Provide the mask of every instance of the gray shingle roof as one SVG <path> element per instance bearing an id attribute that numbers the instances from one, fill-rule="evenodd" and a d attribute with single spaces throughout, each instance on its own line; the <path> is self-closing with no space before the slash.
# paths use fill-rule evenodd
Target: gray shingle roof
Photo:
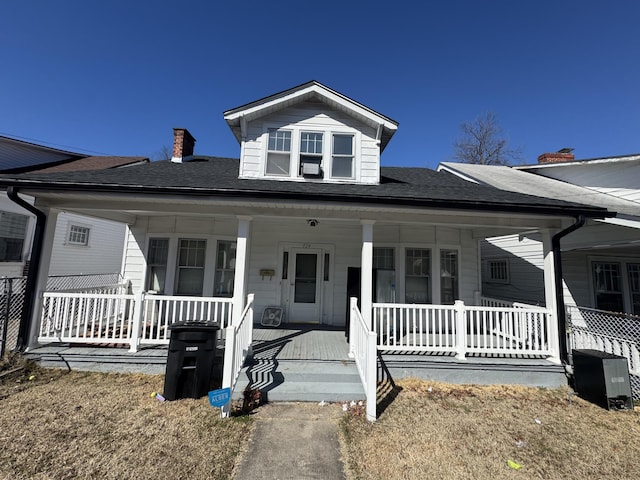
<path id="1" fill-rule="evenodd" d="M 219 196 L 226 196 L 267 199 L 303 199 L 321 202 L 334 201 L 353 203 L 372 203 L 382 205 L 400 205 L 458 209 L 473 209 L 490 211 L 544 213 L 569 215 L 582 214 L 593 217 L 599 217 L 607 214 L 604 209 L 567 202 L 500 190 L 495 188 L 471 183 L 445 172 L 438 172 L 425 168 L 381 167 L 381 184 L 375 185 L 335 184 L 316 182 L 282 181 L 243 179 L 238 178 L 239 159 L 212 157 L 198 157 L 191 161 L 182 163 L 163 161 L 131 166 L 124 169 L 118 169 L 42 174 L 34 173 L 26 175 L 0 175 L 0 186 L 14 186 L 32 189 L 79 191 L 111 191 L 116 192 Z"/>

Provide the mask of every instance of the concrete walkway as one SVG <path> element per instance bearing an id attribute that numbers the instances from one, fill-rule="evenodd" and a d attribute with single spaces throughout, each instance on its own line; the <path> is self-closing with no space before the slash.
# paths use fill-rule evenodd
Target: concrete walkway
<path id="1" fill-rule="evenodd" d="M 338 423 L 342 413 L 341 404 L 330 404 L 323 406 L 313 403 L 275 403 L 261 406 L 255 413 L 256 426 L 250 439 L 248 448 L 233 478 L 237 480 L 300 480 L 311 479 L 334 480 L 345 480 L 338 439 Z"/>

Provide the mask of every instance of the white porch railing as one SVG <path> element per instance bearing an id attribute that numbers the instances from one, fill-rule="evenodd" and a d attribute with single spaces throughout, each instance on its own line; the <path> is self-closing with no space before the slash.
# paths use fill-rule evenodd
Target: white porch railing
<path id="1" fill-rule="evenodd" d="M 126 294 L 109 294 L 46 292 L 43 297 L 42 315 L 38 339 L 41 343 L 53 342 L 86 343 L 128 343 L 134 320 L 135 296 Z"/>
<path id="2" fill-rule="evenodd" d="M 57 291 L 43 293 L 43 305 L 38 339 L 40 343 L 60 342 L 97 344 L 112 343 L 119 344 L 128 343 L 132 352 L 136 352 L 139 344 L 155 344 L 160 345 L 169 343 L 169 326 L 178 321 L 196 320 L 203 321 L 216 321 L 221 323 L 221 328 L 227 327 L 231 323 L 232 307 L 232 298 L 166 296 L 141 294 L 126 294 L 73 292 L 61 292 Z"/>
<path id="3" fill-rule="evenodd" d="M 464 359 L 468 353 L 498 354 L 513 354 L 533 356 L 549 356 L 553 354 L 549 347 L 550 322 L 554 320 L 551 311 L 543 308 L 523 305 L 494 307 L 480 306 L 467 306 L 461 301 L 456 301 L 455 305 L 373 304 L 373 329 L 377 336 L 377 349 L 410 352 L 422 352 L 455 353 L 459 359 Z"/>
<path id="4" fill-rule="evenodd" d="M 213 321 L 220 322 L 221 329 L 225 328 L 231 323 L 232 305 L 232 298 L 226 298 L 182 296 L 165 296 L 149 294 L 145 294 L 143 300 L 142 317 L 140 339 L 140 344 L 169 344 L 169 332 L 168 327 L 172 324 L 179 321 Z"/>
<path id="5" fill-rule="evenodd" d="M 254 294 L 248 294 L 247 303 L 242 313 L 239 323 L 236 325 L 230 325 L 226 327 L 225 351 L 223 371 L 222 388 L 229 388 L 232 393 L 233 391 L 247 356 L 250 352 L 252 342 L 253 328 L 253 312 Z M 221 410 L 222 417 L 228 417 L 230 413 L 230 401 Z"/>
<path id="6" fill-rule="evenodd" d="M 369 421 L 375 421 L 377 414 L 377 361 L 376 334 L 369 329 L 364 320 L 358 308 L 356 298 L 350 298 L 350 330 L 349 334 L 350 350 L 349 355 L 354 358 L 361 381 L 365 390 L 366 404 L 366 416 Z"/>

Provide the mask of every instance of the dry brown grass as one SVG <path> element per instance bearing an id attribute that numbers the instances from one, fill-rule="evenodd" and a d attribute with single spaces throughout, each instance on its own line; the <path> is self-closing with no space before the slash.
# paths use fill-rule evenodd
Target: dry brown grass
<path id="1" fill-rule="evenodd" d="M 23 369 L 1 378 L 0 386 L 0 479 L 51 479 L 102 478 L 171 479 L 229 478 L 249 435 L 252 422 L 245 417 L 221 421 L 218 410 L 209 405 L 207 399 L 160 402 L 151 396 L 151 392 L 162 390 L 163 376 L 69 372 L 39 369 L 32 365 L 23 365 Z M 6 372 L 21 365 L 15 362 L 0 366 Z"/>
<path id="2" fill-rule="evenodd" d="M 460 386 L 414 380 L 399 382 L 400 392 L 374 425 L 359 416 L 345 416 L 342 425 L 342 449 L 351 479 L 503 479 L 516 478 L 565 479 L 640 478 L 640 413 L 636 411 L 612 412 L 591 404 L 571 394 L 569 389 L 540 389 L 511 386 Z M 510 460 L 522 466 L 516 470 L 507 465 Z"/>

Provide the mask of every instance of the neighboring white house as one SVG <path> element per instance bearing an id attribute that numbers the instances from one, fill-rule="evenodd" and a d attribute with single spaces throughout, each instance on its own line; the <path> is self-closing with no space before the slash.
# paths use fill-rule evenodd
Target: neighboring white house
<path id="1" fill-rule="evenodd" d="M 367 357 L 375 368 L 375 349 L 456 355 L 463 362 L 466 355 L 494 356 L 499 361 L 512 352 L 527 358 L 545 357 L 558 364 L 562 355 L 555 315 L 555 276 L 551 238 L 579 216 L 597 220 L 611 215 L 605 208 L 511 192 L 469 182 L 454 175 L 425 168 L 381 167 L 380 157 L 399 126 L 397 122 L 317 82 L 313 81 L 224 112 L 224 117 L 239 143 L 240 159 L 203 156 L 194 153 L 194 139 L 186 129 L 174 129 L 173 159 L 128 167 L 97 171 L 0 176 L 0 185 L 36 198 L 36 207 L 52 220 L 62 211 L 127 223 L 128 227 L 122 275 L 132 281 L 129 296 L 72 298 L 45 291 L 55 232 L 49 227 L 44 232 L 43 262 L 38 272 L 38 290 L 29 343 L 60 341 L 130 343 L 134 351 L 139 343 L 168 343 L 166 327 L 178 319 L 217 320 L 233 329 L 260 322 L 265 307 L 283 308 L 284 322 L 334 326 L 357 325 L 363 333 L 350 344 L 355 356 L 373 345 L 374 352 Z M 525 235 L 539 231 L 543 240 L 545 309 L 488 307 L 481 299 L 479 240 L 506 234 Z M 84 312 L 93 301 L 127 301 L 114 310 L 119 315 L 90 323 Z M 235 339 L 227 336 L 227 356 Z M 359 298 L 359 308 L 350 304 L 351 297 Z"/>
<path id="2" fill-rule="evenodd" d="M 121 266 L 125 232 L 125 224 L 118 222 L 84 216 L 68 212 L 61 212 L 58 218 L 49 274 L 55 276 L 118 273 Z M 5 173 L 27 172 L 50 173 L 121 167 L 147 161 L 140 157 L 89 157 L 82 154 L 64 151 L 11 138 L 0 136 L 0 172 Z M 35 216 L 3 194 L 0 197 L 0 276 L 9 277 L 18 277 L 23 275 L 31 255 Z M 28 203 L 33 204 L 33 198 L 24 198 Z"/>
<path id="3" fill-rule="evenodd" d="M 451 172 L 471 181 L 514 192 L 526 193 L 602 207 L 618 213 L 615 218 L 588 220 L 585 225 L 561 240 L 565 304 L 640 315 L 640 185 L 640 154 L 575 161 L 573 154 L 563 151 L 541 155 L 537 165 L 509 167 L 446 163 L 441 164 L 440 170 Z M 540 237 L 537 232 L 525 232 L 520 234 L 494 237 L 482 242 L 483 285 L 482 290 L 485 295 L 513 301 L 544 304 L 543 258 Z"/>

